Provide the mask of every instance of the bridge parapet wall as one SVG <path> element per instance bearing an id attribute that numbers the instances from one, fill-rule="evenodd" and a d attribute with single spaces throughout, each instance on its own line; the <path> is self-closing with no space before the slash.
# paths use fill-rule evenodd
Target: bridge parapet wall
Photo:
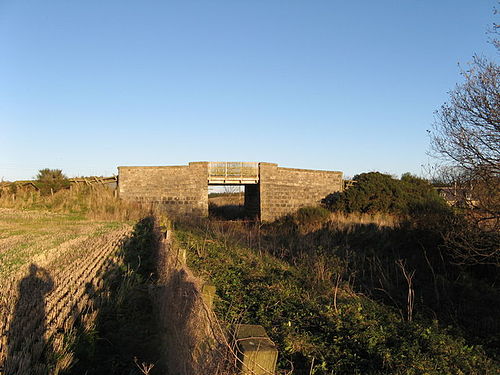
<path id="1" fill-rule="evenodd" d="M 260 174 L 259 178 L 260 192 L 260 212 L 261 220 L 266 221 L 271 221 L 285 215 L 293 212 L 302 207 L 309 206 L 316 206 L 320 204 L 322 199 L 333 192 L 342 190 L 343 176 L 342 172 L 336 171 L 328 171 L 284 168 L 272 163 L 259 163 Z"/>
<path id="2" fill-rule="evenodd" d="M 123 199 L 139 201 L 160 203 L 170 215 L 182 215 L 208 216 L 208 162 L 193 162 L 186 166 L 122 167 L 118 167 L 119 171 L 119 194 Z"/>

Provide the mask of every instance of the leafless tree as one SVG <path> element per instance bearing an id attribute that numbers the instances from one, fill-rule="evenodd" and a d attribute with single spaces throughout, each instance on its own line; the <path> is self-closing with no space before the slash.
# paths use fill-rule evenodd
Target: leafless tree
<path id="1" fill-rule="evenodd" d="M 467 238 L 454 237 L 455 246 L 460 243 L 465 246 L 464 251 L 457 250 L 464 258 L 472 262 L 486 263 L 490 262 L 497 263 L 500 255 L 499 246 L 478 246 L 478 232 L 487 235 L 498 233 L 500 228 L 500 67 L 497 63 L 475 55 L 467 70 L 462 71 L 464 82 L 450 92 L 450 101 L 442 105 L 436 113 L 435 120 L 431 134 L 431 154 L 445 163 L 440 177 L 451 185 L 450 192 L 454 192 L 456 200 L 468 217 L 468 222 L 475 224 L 473 242 L 468 231 Z M 498 38 L 500 28 L 494 23 L 492 43 L 500 53 L 500 42 Z"/>
<path id="2" fill-rule="evenodd" d="M 495 22 L 492 27 L 490 31 L 489 32 L 494 36 L 491 38 L 491 42 L 500 52 L 500 41 L 499 37 L 500 33 L 500 24 L 499 24 Z M 494 8 L 494 9 L 493 13 L 496 15 L 500 13 L 499 12 L 498 8 Z M 496 3 L 500 5 L 500 0 Z"/>
<path id="3" fill-rule="evenodd" d="M 431 137 L 433 155 L 445 161 L 447 165 L 445 176 L 455 184 L 459 184 L 461 193 L 465 191 L 471 196 L 467 200 L 469 205 L 486 213 L 490 219 L 498 220 L 500 213 L 499 201 L 500 159 L 500 66 L 483 58 L 475 57 L 468 71 L 463 72 L 465 82 L 454 89 L 450 94 L 450 102 L 445 104 L 436 113 L 436 119 Z"/>

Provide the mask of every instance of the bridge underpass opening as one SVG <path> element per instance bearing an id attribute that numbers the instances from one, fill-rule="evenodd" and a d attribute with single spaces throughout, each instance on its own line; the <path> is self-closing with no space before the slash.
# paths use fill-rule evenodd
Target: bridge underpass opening
<path id="1" fill-rule="evenodd" d="M 227 220 L 246 219 L 258 219 L 260 215 L 259 174 L 259 167 L 258 163 L 246 162 L 209 162 L 208 167 L 209 201 L 209 215 L 213 217 Z"/>
<path id="2" fill-rule="evenodd" d="M 259 219 L 260 213 L 259 184 L 239 185 L 229 185 L 209 185 L 208 203 L 209 217 L 222 220 L 254 220 Z"/>

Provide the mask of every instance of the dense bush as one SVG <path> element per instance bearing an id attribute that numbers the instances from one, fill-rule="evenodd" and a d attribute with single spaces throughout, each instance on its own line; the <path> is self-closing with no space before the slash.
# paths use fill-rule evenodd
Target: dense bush
<path id="1" fill-rule="evenodd" d="M 471 265 L 500 265 L 500 251 L 498 250 L 499 234 L 490 220 L 493 216 L 486 215 L 481 209 L 473 208 L 451 208 L 438 193 L 428 181 L 405 173 L 399 180 L 388 175 L 377 172 L 361 173 L 354 177 L 354 185 L 344 191 L 331 194 L 323 200 L 323 204 L 331 210 L 351 213 L 355 212 L 368 213 L 378 212 L 395 214 L 404 219 L 402 224 L 422 229 L 421 237 L 425 237 L 439 235 L 445 254 L 450 262 Z"/>
<path id="2" fill-rule="evenodd" d="M 419 213 L 444 212 L 448 210 L 445 202 L 427 181 L 409 174 L 404 174 L 400 179 L 396 179 L 389 175 L 376 172 L 358 174 L 354 178 L 355 184 L 343 192 L 338 192 L 331 194 L 322 201 L 326 207 L 332 210 L 344 211 L 349 213 L 354 212 L 370 213 L 377 212 L 414 215 Z"/>
<path id="3" fill-rule="evenodd" d="M 60 169 L 47 169 L 42 169 L 38 172 L 35 184 L 40 191 L 42 195 L 46 195 L 51 194 L 63 189 L 69 188 L 70 184 L 68 178 L 64 175 Z"/>
<path id="4" fill-rule="evenodd" d="M 328 219 L 331 213 L 326 209 L 322 207 L 302 207 L 296 212 L 294 216 L 300 225 L 304 225 L 313 224 L 324 221 L 324 220 Z"/>

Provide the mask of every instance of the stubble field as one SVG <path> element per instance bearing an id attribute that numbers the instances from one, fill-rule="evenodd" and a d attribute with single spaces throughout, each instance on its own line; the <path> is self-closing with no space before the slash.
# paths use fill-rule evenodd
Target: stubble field
<path id="1" fill-rule="evenodd" d="M 36 211 L 23 211 L 11 209 L 0 209 L 0 367 L 4 373 L 36 374 L 61 372 L 70 367 L 74 360 L 72 350 L 76 338 L 86 332 L 91 332 L 94 327 L 96 296 L 105 296 L 106 279 L 110 270 L 120 263 L 117 253 L 123 242 L 131 234 L 132 226 L 122 222 L 90 221 L 80 216 Z"/>

